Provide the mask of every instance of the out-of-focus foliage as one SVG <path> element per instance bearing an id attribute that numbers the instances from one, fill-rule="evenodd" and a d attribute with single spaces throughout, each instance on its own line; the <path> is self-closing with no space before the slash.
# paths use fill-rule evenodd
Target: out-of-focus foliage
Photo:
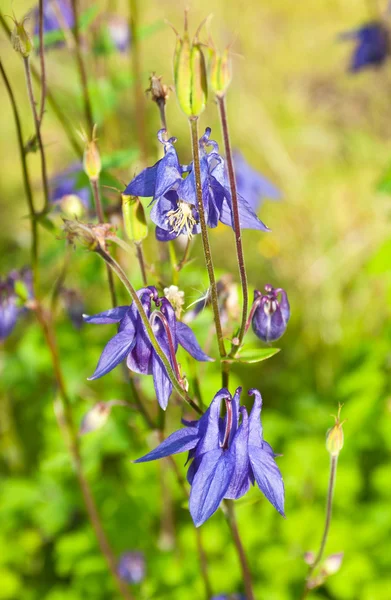
<path id="1" fill-rule="evenodd" d="M 266 282 L 288 290 L 292 314 L 286 335 L 277 344 L 282 351 L 263 363 L 234 365 L 231 386 L 259 387 L 264 399 L 263 422 L 267 440 L 282 457 L 277 460 L 286 485 L 286 521 L 277 514 L 255 488 L 237 504 L 238 521 L 254 577 L 256 597 L 277 600 L 300 598 L 307 569 L 302 554 L 317 550 L 322 532 L 329 465 L 324 436 L 339 402 L 344 403 L 345 441 L 339 459 L 333 518 L 326 554 L 344 552 L 343 566 L 310 597 L 344 600 L 389 600 L 391 586 L 389 541 L 391 528 L 391 393 L 389 385 L 391 366 L 390 103 L 391 67 L 347 75 L 349 46 L 336 43 L 337 34 L 368 20 L 368 3 L 259 1 L 199 0 L 190 14 L 195 24 L 213 9 L 212 31 L 222 47 L 236 34 L 233 81 L 227 97 L 233 143 L 249 161 L 283 191 L 283 201 L 262 205 L 261 216 L 273 233 L 243 232 L 250 287 L 262 290 Z M 57 395 L 50 358 L 33 315 L 27 313 L 0 349 L 0 600 L 100 600 L 117 597 L 90 526 L 53 407 Z M 59 304 L 57 328 L 62 363 L 77 423 L 97 402 L 128 399 L 132 407 L 113 410 L 105 426 L 81 438 L 83 460 L 110 540 L 117 556 L 131 549 L 145 553 L 146 579 L 133 587 L 136 599 L 192 600 L 204 597 L 194 528 L 177 481 L 166 463 L 135 465 L 130 462 L 157 444 L 157 436 L 146 431 L 120 367 L 98 382 L 88 382 L 104 344 L 114 334 L 114 326 L 74 328 Z M 105 177 L 102 184 L 120 189 L 140 170 L 133 80 L 128 55 L 111 52 L 106 56 L 89 53 L 86 57 Z M 2 97 L 0 146 L 2 151 L 0 268 L 2 275 L 29 263 L 29 227 L 14 124 L 8 98 Z M 171 61 L 175 37 L 163 23 L 165 18 L 179 27 L 183 18 L 177 2 L 140 1 L 142 78 L 147 89 L 149 74 L 154 71 L 168 84 L 172 82 Z M 244 591 L 238 561 L 221 510 L 201 528 L 214 594 Z M 71 253 L 66 285 L 80 292 L 87 313 L 92 314 L 110 306 L 105 270 L 98 258 L 80 248 Z M 48 84 L 75 131 L 83 120 L 81 96 L 72 53 L 61 47 L 47 53 Z M 76 157 L 49 104 L 44 118 L 43 133 L 51 176 L 70 166 Z M 39 228 L 42 239 L 41 269 L 44 292 L 49 296 L 65 258 L 65 241 L 58 239 L 59 214 L 52 232 Z M 21 61 L 1 33 L 2 56 L 16 94 L 26 141 L 33 133 Z M 185 291 L 185 307 L 204 294 L 208 283 L 198 239 L 193 250 L 194 261 L 179 274 L 179 287 Z M 232 231 L 224 226 L 210 232 L 218 274 L 237 273 Z M 178 152 L 190 161 L 188 126 L 172 94 L 167 106 L 168 132 L 178 137 Z M 201 365 L 202 397 L 206 404 L 220 387 L 219 364 Z M 148 99 L 146 124 L 151 164 L 159 157 L 155 133 L 160 127 L 157 107 Z M 199 340 L 215 352 L 210 308 L 191 324 Z M 201 127 L 212 126 L 214 139 L 221 140 L 215 103 L 210 100 L 201 118 Z M 136 289 L 142 285 L 136 258 L 119 254 Z M 139 381 L 153 417 L 159 415 L 150 377 Z M 165 432 L 174 431 L 184 410 L 173 401 L 166 416 Z M 28 154 L 37 199 L 40 188 L 39 154 Z M 163 287 L 173 284 L 168 257 L 159 276 Z M 158 260 L 153 239 L 144 241 L 148 264 Z M 106 208 L 120 202 L 115 190 L 103 188 Z M 180 361 L 191 382 L 193 374 L 185 352 L 180 351 Z M 249 332 L 248 348 L 261 348 L 261 343 Z M 8 5 L 22 15 L 31 3 Z M 129 302 L 124 291 L 117 285 L 120 303 Z M 119 2 L 117 11 L 126 17 L 127 4 Z M 183 475 L 183 457 L 174 459 Z"/>

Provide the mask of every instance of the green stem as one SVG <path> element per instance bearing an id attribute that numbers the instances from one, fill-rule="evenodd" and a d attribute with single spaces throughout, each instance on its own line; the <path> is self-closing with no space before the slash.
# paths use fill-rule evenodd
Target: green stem
<path id="1" fill-rule="evenodd" d="M 233 216 L 236 250 L 241 282 L 243 297 L 242 316 L 240 328 L 237 338 L 237 343 L 233 343 L 231 349 L 230 356 L 234 357 L 241 345 L 245 334 L 248 309 L 248 286 L 240 224 L 238 199 L 236 183 L 233 160 L 225 101 L 225 96 L 218 96 L 217 99 L 224 142 L 225 151 L 228 175 L 231 192 Z"/>
<path id="2" fill-rule="evenodd" d="M 246 555 L 237 524 L 233 500 L 225 500 L 225 504 L 227 508 L 228 521 L 234 542 L 238 555 L 240 561 L 243 578 L 244 587 L 245 587 L 246 600 L 255 600 L 251 578 L 251 574 Z"/>
<path id="3" fill-rule="evenodd" d="M 80 39 L 79 19 L 78 0 L 72 0 L 72 7 L 74 15 L 74 25 L 73 32 L 74 30 L 75 48 L 74 46 L 75 55 L 79 71 L 80 80 L 82 88 L 85 118 L 87 123 L 88 131 L 92 131 L 94 124 L 92 108 L 88 87 L 88 83 L 87 74 L 82 54 Z"/>
<path id="4" fill-rule="evenodd" d="M 41 173 L 44 192 L 44 205 L 43 212 L 46 213 L 49 209 L 49 189 L 46 165 L 46 158 L 41 135 L 40 126 L 40 121 L 38 116 L 36 103 L 33 91 L 29 57 L 24 57 L 23 59 L 25 71 L 28 94 L 34 121 L 35 131 L 41 158 Z"/>
<path id="5" fill-rule="evenodd" d="M 212 257 L 207 228 L 203 203 L 201 174 L 198 137 L 198 117 L 189 118 L 191 134 L 192 147 L 197 199 L 197 209 L 200 217 L 201 231 L 205 260 L 209 278 L 211 293 L 211 299 L 213 310 L 216 333 L 220 356 L 225 358 L 226 354 L 218 305 L 218 300 L 215 276 Z"/>
<path id="6" fill-rule="evenodd" d="M 126 275 L 122 268 L 111 255 L 106 252 L 100 245 L 95 250 L 117 275 L 124 285 L 136 305 L 139 314 L 154 350 L 162 362 L 166 370 L 168 376 L 176 392 L 199 414 L 204 414 L 198 406 L 188 395 L 184 389 L 181 386 L 167 357 L 161 348 L 155 336 L 148 318 L 135 290 Z"/>
<path id="7" fill-rule="evenodd" d="M 40 57 L 41 77 L 40 76 L 41 84 L 41 99 L 39 117 L 39 122 L 41 126 L 43 116 L 45 111 L 46 89 L 46 72 L 45 67 L 44 44 L 44 29 L 43 4 L 43 0 L 39 0 L 39 42 L 40 46 L 39 53 Z"/>
<path id="8" fill-rule="evenodd" d="M 38 235 L 37 228 L 38 226 L 34 206 L 32 188 L 28 172 L 26 156 L 24 149 L 23 136 L 20 117 L 15 98 L 12 88 L 1 61 L 0 62 L 0 69 L 11 103 L 16 127 L 20 158 L 22 167 L 24 187 L 30 216 L 32 233 L 31 238 L 31 257 L 33 276 L 33 287 L 36 296 L 38 294 L 39 282 L 38 257 Z"/>
<path id="9" fill-rule="evenodd" d="M 306 598 L 311 588 L 309 586 L 311 579 L 311 577 L 315 570 L 322 560 L 327 540 L 332 518 L 332 507 L 335 484 L 337 468 L 338 456 L 331 456 L 328 490 L 326 508 L 325 524 L 320 546 L 316 557 L 309 569 L 303 594 L 301 598 L 302 600 Z"/>

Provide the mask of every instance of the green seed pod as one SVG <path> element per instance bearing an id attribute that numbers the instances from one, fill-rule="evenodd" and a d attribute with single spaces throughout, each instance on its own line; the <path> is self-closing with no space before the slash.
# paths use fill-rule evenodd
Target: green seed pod
<path id="1" fill-rule="evenodd" d="M 20 24 L 14 17 L 14 24 L 15 26 L 11 34 L 11 41 L 14 48 L 17 52 L 21 54 L 23 58 L 27 58 L 33 50 L 33 43 L 31 38 L 29 34 L 26 30 L 24 26 L 24 20 Z"/>
<path id="2" fill-rule="evenodd" d="M 190 42 L 187 26 L 187 20 L 185 16 L 185 28 L 183 38 L 177 34 L 177 41 L 174 56 L 174 76 L 176 92 L 179 104 L 184 113 L 189 117 L 195 117 L 200 115 L 205 108 L 207 99 L 207 87 L 206 66 L 201 46 L 197 38 L 198 31 L 192 42 Z"/>
<path id="3" fill-rule="evenodd" d="M 99 152 L 97 145 L 96 130 L 97 126 L 95 124 L 92 133 L 92 138 L 90 141 L 84 130 L 80 131 L 80 135 L 85 144 L 85 147 L 83 159 L 83 166 L 84 170 L 88 177 L 90 181 L 98 181 L 101 170 L 101 160 Z"/>
<path id="4" fill-rule="evenodd" d="M 122 208 L 125 231 L 129 240 L 133 242 L 138 243 L 147 237 L 148 229 L 144 209 L 142 204 L 137 196 L 133 196 L 122 194 Z"/>
<path id="5" fill-rule="evenodd" d="M 210 62 L 209 66 L 210 84 L 213 91 L 219 96 L 224 96 L 232 80 L 232 68 L 231 59 L 229 51 L 227 47 L 221 55 L 215 48 L 212 48 L 210 52 Z"/>
<path id="6" fill-rule="evenodd" d="M 338 456 L 343 447 L 344 443 L 344 435 L 342 426 L 345 421 L 340 421 L 340 414 L 342 406 L 340 404 L 337 416 L 333 418 L 335 418 L 335 423 L 333 427 L 329 429 L 326 435 L 326 448 L 331 456 Z"/>

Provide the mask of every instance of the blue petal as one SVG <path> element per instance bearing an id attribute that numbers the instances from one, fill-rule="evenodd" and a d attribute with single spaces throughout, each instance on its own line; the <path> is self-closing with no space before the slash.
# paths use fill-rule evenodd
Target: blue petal
<path id="1" fill-rule="evenodd" d="M 155 198 L 159 198 L 165 194 L 168 190 L 175 189 L 182 182 L 182 173 L 177 154 L 173 145 L 169 143 L 165 143 L 166 152 L 164 157 L 158 164 L 155 192 L 154 194 Z"/>
<path id="2" fill-rule="evenodd" d="M 255 479 L 258 486 L 265 496 L 282 516 L 284 516 L 284 483 L 280 472 L 272 456 L 266 451 L 257 446 L 253 446 L 249 444 L 248 449 L 250 462 Z"/>
<path id="3" fill-rule="evenodd" d="M 224 497 L 228 499 L 237 499 L 243 496 L 248 490 L 250 486 L 250 476 L 249 478 L 250 467 L 248 453 L 248 437 L 249 433 L 248 416 L 245 407 L 241 407 L 240 410 L 243 420 L 230 446 L 230 450 L 235 458 L 235 468 L 228 488 Z"/>
<path id="4" fill-rule="evenodd" d="M 203 457 L 200 465 L 194 477 L 191 490 L 189 506 L 191 515 L 197 528 L 204 523 L 218 508 L 229 486 L 230 482 L 235 466 L 235 461 L 230 451 L 225 451 L 222 449 L 217 449 L 206 453 Z"/>
<path id="5" fill-rule="evenodd" d="M 117 366 L 127 355 L 133 347 L 136 341 L 134 333 L 132 334 L 128 329 L 119 333 L 112 338 L 105 347 L 100 358 L 96 369 L 93 375 L 87 379 L 94 380 L 106 374 Z"/>
<path id="6" fill-rule="evenodd" d="M 178 233 L 174 232 L 176 231 L 170 232 L 165 230 L 158 226 L 156 226 L 155 233 L 156 238 L 157 240 L 162 242 L 171 241 L 177 238 L 178 237 Z"/>
<path id="7" fill-rule="evenodd" d="M 232 399 L 231 395 L 227 389 L 223 388 L 217 393 L 212 401 L 210 406 L 198 422 L 198 426 L 200 434 L 200 441 L 196 449 L 196 455 L 199 456 L 210 451 L 220 447 L 219 425 L 220 417 L 220 411 L 221 403 L 224 398 L 228 398 Z"/>
<path id="8" fill-rule="evenodd" d="M 83 315 L 84 321 L 88 323 L 99 324 L 108 324 L 117 323 L 122 320 L 125 316 L 130 306 L 118 306 L 120 307 L 113 308 L 91 316 Z"/>
<path id="9" fill-rule="evenodd" d="M 151 358 L 153 379 L 158 402 L 162 409 L 166 410 L 168 403 L 169 398 L 171 394 L 173 387 L 171 382 L 168 376 L 165 368 L 161 360 L 153 350 L 152 355 L 152 360 Z"/>
<path id="10" fill-rule="evenodd" d="M 242 196 L 238 195 L 239 220 L 241 229 L 252 229 L 262 231 L 271 231 L 257 216 L 246 200 Z M 233 228 L 232 203 L 231 199 L 227 195 L 222 205 L 220 218 L 221 222 Z"/>
<path id="11" fill-rule="evenodd" d="M 151 197 L 155 195 L 156 179 L 159 165 L 162 159 L 153 166 L 146 168 L 133 179 L 125 189 L 123 193 L 125 195 L 129 195 L 145 197 Z"/>
<path id="12" fill-rule="evenodd" d="M 176 329 L 176 333 L 179 344 L 194 358 L 199 361 L 214 361 L 214 359 L 205 354 L 200 347 L 192 330 L 185 324 L 177 320 Z"/>
<path id="13" fill-rule="evenodd" d="M 257 389 L 253 388 L 248 391 L 248 394 L 254 396 L 254 400 L 252 409 L 249 418 L 249 444 L 255 446 L 262 447 L 263 439 L 263 433 L 261 420 L 260 418 L 262 406 L 262 397 L 260 393 Z"/>
<path id="14" fill-rule="evenodd" d="M 144 456 L 134 461 L 136 463 L 146 462 L 163 458 L 173 454 L 184 452 L 192 449 L 196 446 L 198 439 L 198 432 L 196 428 L 183 428 L 173 433 L 156 448 Z"/>

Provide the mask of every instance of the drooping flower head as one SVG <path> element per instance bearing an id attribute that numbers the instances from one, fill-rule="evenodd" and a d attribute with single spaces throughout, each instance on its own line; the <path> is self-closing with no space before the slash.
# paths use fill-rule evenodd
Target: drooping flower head
<path id="1" fill-rule="evenodd" d="M 253 210 L 257 211 L 264 199 L 267 198 L 278 201 L 281 197 L 281 193 L 267 178 L 251 167 L 240 152 L 237 149 L 234 153 L 234 165 L 237 188 L 238 193 L 247 200 Z"/>
<path id="2" fill-rule="evenodd" d="M 259 338 L 265 342 L 271 342 L 280 338 L 285 332 L 290 316 L 290 306 L 286 292 L 281 288 L 273 288 L 269 283 L 265 287 L 265 294 L 257 290 L 254 293 L 254 299 L 252 323 L 253 331 Z"/>
<path id="3" fill-rule="evenodd" d="M 356 44 L 349 65 L 349 72 L 356 73 L 366 68 L 375 68 L 379 67 L 384 63 L 390 52 L 390 45 L 388 29 L 382 21 L 371 21 L 354 30 L 342 33 L 339 37 L 340 40 L 355 40 Z"/>
<path id="4" fill-rule="evenodd" d="M 144 579 L 146 570 L 144 553 L 137 551 L 129 551 L 122 554 L 120 557 L 117 569 L 119 577 L 126 582 L 132 584 L 140 584 Z"/>
<path id="5" fill-rule="evenodd" d="M 227 389 L 223 388 L 215 396 L 209 408 L 198 421 L 183 421 L 185 427 L 175 432 L 155 449 L 135 462 L 144 462 L 158 459 L 188 450 L 188 460 L 192 461 L 188 470 L 187 478 L 191 486 L 190 503 L 190 512 L 196 527 L 202 525 L 218 508 L 223 499 L 237 499 L 243 496 L 255 481 L 266 497 L 279 512 L 284 516 L 284 488 L 281 474 L 274 460 L 276 456 L 268 443 L 263 440 L 263 433 L 260 419 L 262 400 L 260 392 L 255 389 L 250 389 L 249 394 L 254 396 L 254 404 L 249 417 L 245 407 L 240 405 L 241 388 L 237 389 L 233 398 Z M 221 404 L 225 401 L 226 413 L 224 418 L 220 416 Z"/>
<path id="6" fill-rule="evenodd" d="M 137 308 L 134 302 L 129 306 L 120 306 L 92 316 L 85 316 L 86 323 L 107 324 L 119 323 L 118 332 L 108 343 L 103 351 L 94 374 L 89 379 L 94 380 L 108 373 L 126 358 L 128 368 L 134 372 L 142 374 L 152 374 L 156 393 L 159 404 L 165 410 L 172 391 L 172 384 L 161 360 L 152 345 Z M 170 362 L 179 379 L 181 378 L 176 360 L 176 354 L 179 344 L 198 361 L 212 361 L 201 349 L 191 329 L 183 323 L 177 320 L 174 310 L 167 298 L 159 296 L 156 287 L 150 286 L 137 291 L 137 294 L 154 331 L 157 341 Z"/>
<path id="7" fill-rule="evenodd" d="M 32 275 L 30 269 L 24 269 L 20 271 L 12 270 L 5 279 L 0 278 L 0 340 L 6 339 L 12 332 L 20 315 L 25 311 L 25 304 L 27 300 L 31 299 L 33 294 L 32 287 Z"/>

